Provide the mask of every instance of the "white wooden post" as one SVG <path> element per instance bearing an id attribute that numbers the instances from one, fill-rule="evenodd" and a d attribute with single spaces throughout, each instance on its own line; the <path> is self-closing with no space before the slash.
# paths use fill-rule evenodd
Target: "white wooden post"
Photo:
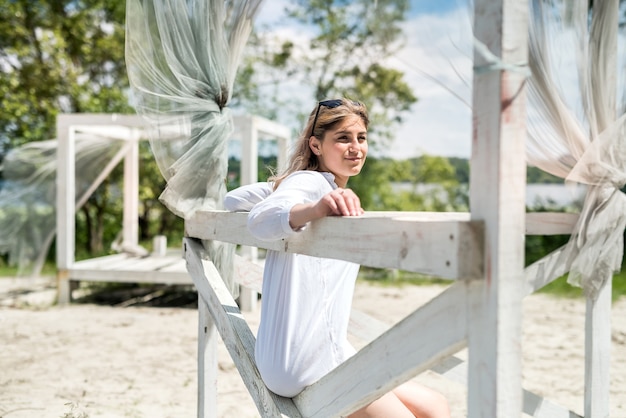
<path id="1" fill-rule="evenodd" d="M 585 417 L 595 418 L 597 417 L 606 418 L 610 417 L 610 378 L 611 324 L 611 307 L 612 279 L 609 277 L 608 281 L 600 291 L 596 301 L 587 297 L 585 331 L 585 396 L 584 409 Z"/>
<path id="2" fill-rule="evenodd" d="M 157 235 L 153 237 L 153 249 L 151 255 L 157 257 L 163 257 L 167 255 L 167 237 L 163 235 Z"/>
<path id="3" fill-rule="evenodd" d="M 521 308 L 524 261 L 525 179 L 525 127 L 526 117 L 523 67 L 518 70 L 503 69 L 502 62 L 511 65 L 527 63 L 527 33 L 528 2 L 513 0 L 475 0 L 474 33 L 478 46 L 485 45 L 497 59 L 487 56 L 476 47 L 474 55 L 473 108 L 473 127 L 470 188 L 470 205 L 472 219 L 485 221 L 485 278 L 468 282 L 468 416 L 509 418 L 521 416 L 522 406 L 521 366 Z"/>
<path id="4" fill-rule="evenodd" d="M 277 139 L 278 150 L 277 161 L 277 172 L 282 172 L 285 168 L 286 170 L 288 154 L 289 140 L 289 136 L 279 136 Z"/>
<path id="5" fill-rule="evenodd" d="M 242 154 L 240 170 L 241 185 L 245 185 L 254 183 L 258 181 L 258 131 L 254 117 L 248 117 L 246 125 L 241 129 L 242 137 Z M 257 307 L 258 293 L 249 288 L 241 286 L 238 300 L 241 311 L 254 311 Z M 242 256 L 252 262 L 256 261 L 258 256 L 258 247 L 242 246 L 241 251 Z"/>
<path id="6" fill-rule="evenodd" d="M 124 159 L 123 202 L 123 244 L 133 247 L 138 245 L 138 220 L 139 212 L 138 208 L 139 204 L 138 198 L 139 194 L 139 129 L 133 128 L 130 132 L 129 138 L 130 146 Z"/>
<path id="7" fill-rule="evenodd" d="M 198 400 L 198 418 L 218 418 L 217 405 L 218 353 L 217 351 L 218 337 L 218 332 L 210 313 L 205 300 L 198 294 Z"/>
<path id="8" fill-rule="evenodd" d="M 57 230 L 56 251 L 57 273 L 57 300 L 59 304 L 68 304 L 71 300 L 71 291 L 69 277 L 69 270 L 74 263 L 75 241 L 75 133 L 67 118 L 60 115 L 57 119 L 57 169 L 56 186 L 57 190 L 56 201 L 56 220 Z"/>
<path id="9" fill-rule="evenodd" d="M 585 331 L 585 416 L 593 418 L 599 417 L 604 418 L 609 416 L 611 330 L 611 311 L 612 275 L 606 278 L 606 282 L 595 300 L 587 297 Z M 597 120 L 597 132 L 601 133 L 615 121 L 618 63 L 617 65 L 618 47 L 617 35 L 619 24 L 619 0 L 602 0 L 594 2 L 590 38 L 595 40 L 590 45 L 590 56 L 595 58 L 601 49 L 612 51 L 601 61 L 592 59 L 590 79 L 594 90 L 593 103 Z M 602 39 L 598 39 L 597 33 L 602 33 Z M 587 12 L 586 6 L 582 12 Z M 602 84 L 597 83 L 601 80 Z"/>

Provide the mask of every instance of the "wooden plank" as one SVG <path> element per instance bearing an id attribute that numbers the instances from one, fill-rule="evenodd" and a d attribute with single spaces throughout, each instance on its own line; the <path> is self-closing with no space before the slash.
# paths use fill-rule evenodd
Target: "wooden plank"
<path id="1" fill-rule="evenodd" d="M 617 71 L 622 71 L 621 64 L 618 60 L 619 52 L 618 32 L 621 24 L 620 0 L 607 0 L 593 3 L 592 21 L 589 30 L 589 70 L 592 93 L 591 98 L 595 125 L 590 127 L 593 136 L 607 131 L 617 123 L 616 91 L 620 90 Z M 595 299 L 587 296 L 585 332 L 585 417 L 609 417 L 611 330 L 611 306 L 612 272 L 608 272 L 607 277 L 597 277 L 605 280 Z M 577 17 L 584 18 L 588 16 L 586 7 L 579 7 L 575 9 L 580 13 Z M 610 185 L 611 181 L 606 178 L 602 180 L 604 187 Z M 623 138 L 615 138 L 614 141 L 623 141 Z M 593 163 L 602 164 L 601 160 Z"/>
<path id="2" fill-rule="evenodd" d="M 115 267 L 116 270 L 127 271 L 162 271 L 172 266 L 178 264 L 183 268 L 179 271 L 185 272 L 185 267 L 184 260 L 179 257 L 129 257 L 127 264 L 122 263 Z"/>
<path id="3" fill-rule="evenodd" d="M 134 114 L 112 114 L 90 113 L 75 113 L 73 114 L 59 114 L 57 117 L 57 124 L 68 126 L 78 126 L 82 125 L 91 127 L 100 126 L 120 126 L 144 128 L 146 124 L 145 120 L 141 116 Z"/>
<path id="4" fill-rule="evenodd" d="M 128 151 L 124 159 L 123 194 L 122 245 L 129 245 L 133 246 L 138 245 L 139 227 L 138 221 L 139 217 L 139 135 L 136 127 L 132 132 L 128 139 L 129 143 Z"/>
<path id="5" fill-rule="evenodd" d="M 187 237 L 184 241 L 185 258 L 189 272 L 198 291 L 208 308 L 216 326 L 247 388 L 255 402 L 261 416 L 266 417 L 284 416 L 293 417 L 300 417 L 301 415 L 291 399 L 281 397 L 269 391 L 262 381 L 254 360 L 254 349 L 255 339 L 240 311 L 212 263 L 202 260 L 199 255 L 202 251 L 202 246 L 199 242 Z"/>
<path id="6" fill-rule="evenodd" d="M 610 405 L 609 398 L 610 394 L 611 346 L 612 336 L 611 338 L 612 275 L 599 292 L 596 300 L 587 296 L 585 330 L 585 392 L 584 409 L 586 417 L 610 417 Z"/>
<path id="7" fill-rule="evenodd" d="M 380 214 L 367 214 L 361 217 L 327 217 L 313 222 L 303 231 L 286 240 L 266 242 L 254 238 L 247 229 L 247 213 L 233 213 L 221 211 L 203 211 L 195 213 L 193 217 L 185 222 L 185 232 L 187 236 L 203 239 L 216 240 L 288 252 L 304 254 L 321 257 L 341 259 L 373 267 L 386 267 L 419 272 L 445 278 L 476 278 L 482 275 L 483 246 L 482 239 L 482 224 L 479 220 L 462 222 L 451 220 L 417 222 L 412 219 L 388 217 Z"/>
<path id="8" fill-rule="evenodd" d="M 570 235 L 579 217 L 579 213 L 547 212 L 530 212 L 525 214 L 526 235 Z M 422 222 L 430 220 L 435 221 L 453 221 L 466 222 L 471 220 L 471 214 L 468 212 L 398 212 L 387 211 L 383 212 L 368 212 L 368 216 L 381 217 L 388 217 L 396 219 L 411 220 Z"/>
<path id="9" fill-rule="evenodd" d="M 127 254 L 123 254 L 119 253 L 121 254 L 116 254 L 88 259 L 75 262 L 73 265 L 74 268 L 89 269 L 103 269 L 107 268 L 110 264 L 117 263 L 121 260 L 125 260 L 128 256 Z"/>
<path id="10" fill-rule="evenodd" d="M 115 254 L 115 255 L 81 261 L 73 266 L 76 268 L 87 269 L 97 269 L 114 271 L 128 268 L 134 264 L 140 263 L 146 258 L 123 253 Z"/>
<path id="11" fill-rule="evenodd" d="M 56 262 L 58 271 L 57 280 L 58 284 L 57 299 L 59 304 L 69 303 L 71 298 L 71 292 L 66 271 L 71 268 L 74 261 L 75 247 L 75 140 L 74 132 L 67 123 L 63 123 L 60 114 L 57 118 L 57 166 L 56 189 L 56 227 L 57 231 L 56 244 Z"/>
<path id="12" fill-rule="evenodd" d="M 579 415 L 565 408 L 531 392 L 524 390 L 523 395 L 523 399 L 524 405 L 523 412 L 534 418 L 584 418 Z"/>
<path id="13" fill-rule="evenodd" d="M 564 245 L 538 260 L 525 268 L 524 273 L 524 282 L 522 291 L 524 296 L 530 295 L 564 274 L 569 270 L 567 260 L 569 257 L 568 245 Z"/>
<path id="14" fill-rule="evenodd" d="M 184 254 L 175 254 L 168 256 L 164 256 L 172 260 L 168 265 L 158 268 L 158 271 L 162 273 L 179 273 L 183 272 L 187 273 L 186 260 L 183 258 Z"/>
<path id="15" fill-rule="evenodd" d="M 177 273 L 173 272 L 145 271 L 113 270 L 88 270 L 72 269 L 68 271 L 69 279 L 80 281 L 120 282 L 123 283 L 150 283 L 173 284 L 178 284 L 185 285 L 192 284 L 191 280 L 187 272 L 181 272 Z"/>
<path id="16" fill-rule="evenodd" d="M 579 218 L 579 213 L 543 212 L 531 212 L 526 214 L 525 229 L 526 227 L 526 235 L 567 235 L 571 234 Z"/>
<path id="17" fill-rule="evenodd" d="M 74 264 L 74 270 L 91 270 L 114 271 L 124 270 L 127 271 L 149 271 L 161 269 L 174 264 L 182 262 L 183 267 L 181 271 L 185 271 L 184 260 L 179 257 L 140 257 L 127 254 L 117 254 L 113 255 L 86 260 L 81 261 Z"/>
<path id="18" fill-rule="evenodd" d="M 515 0 L 474 0 L 474 48 L 472 153 L 470 165 L 470 204 L 473 220 L 485 221 L 484 279 L 469 281 L 467 294 L 468 348 L 468 417 L 520 417 L 522 409 L 521 366 L 521 307 L 524 260 L 525 210 L 525 138 L 526 134 L 525 67 L 516 70 L 515 66 L 527 63 L 528 3 Z"/>
<path id="19" fill-rule="evenodd" d="M 258 126 L 261 122 L 257 123 L 256 119 L 253 117 L 247 119 L 246 124 L 241 124 L 240 128 L 242 135 L 242 163 L 240 167 L 240 176 L 242 185 L 248 185 L 258 182 L 258 151 L 259 133 Z M 245 311 L 251 311 L 257 308 L 258 293 L 252 291 L 249 287 L 241 287 L 238 300 L 240 308 Z M 241 253 L 253 262 L 256 259 L 258 251 L 257 247 L 241 246 Z"/>
<path id="20" fill-rule="evenodd" d="M 385 393 L 461 349 L 465 345 L 466 329 L 465 282 L 457 282 L 421 308 L 404 319 L 325 376 L 295 397 L 294 401 L 304 416 L 311 417 L 325 417 L 346 415 L 374 400 Z M 378 367 L 372 368 L 373 363 Z"/>
<path id="21" fill-rule="evenodd" d="M 198 391 L 197 414 L 198 418 L 218 418 L 218 401 L 217 397 L 218 377 L 218 336 L 217 329 L 206 304 L 200 295 L 198 295 L 198 377 Z"/>

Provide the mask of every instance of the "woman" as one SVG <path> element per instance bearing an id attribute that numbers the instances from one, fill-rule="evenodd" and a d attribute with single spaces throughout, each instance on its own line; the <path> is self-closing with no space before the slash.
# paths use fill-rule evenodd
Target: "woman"
<path id="1" fill-rule="evenodd" d="M 345 261 L 278 252 L 269 250 L 265 262 L 261 318 L 255 349 L 256 364 L 268 389 L 283 396 L 292 398 L 356 352 L 347 341 L 347 331 L 355 283 L 360 265 Z M 321 101 L 311 114 L 285 172 L 270 179 L 271 183 L 261 183 L 236 189 L 226 196 L 225 205 L 227 210 L 249 210 L 248 227 L 251 233 L 259 239 L 268 241 L 286 238 L 306 228 L 309 222 L 328 216 L 357 216 L 364 213 L 357 195 L 346 187 L 348 179 L 361 171 L 368 152 L 367 131 L 369 121 L 366 107 L 360 103 L 344 99 Z M 438 393 L 409 381 L 350 416 L 355 417 L 450 417 L 446 400 Z"/>

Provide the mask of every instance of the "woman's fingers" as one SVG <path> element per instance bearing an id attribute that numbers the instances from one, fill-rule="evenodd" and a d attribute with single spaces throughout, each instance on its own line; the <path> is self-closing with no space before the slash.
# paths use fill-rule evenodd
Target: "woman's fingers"
<path id="1" fill-rule="evenodd" d="M 363 214 L 364 212 L 360 204 L 360 200 L 356 194 L 351 190 L 338 188 L 327 195 L 330 199 L 329 200 L 331 212 L 332 214 L 342 216 L 358 216 Z"/>

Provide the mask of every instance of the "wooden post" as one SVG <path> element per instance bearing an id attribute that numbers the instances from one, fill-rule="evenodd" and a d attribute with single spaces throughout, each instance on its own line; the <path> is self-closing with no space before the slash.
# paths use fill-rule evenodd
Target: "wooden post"
<path id="1" fill-rule="evenodd" d="M 610 369 L 611 333 L 612 277 L 607 282 L 599 292 L 597 299 L 587 298 L 585 329 L 585 394 L 584 411 L 585 417 L 610 417 Z"/>
<path id="2" fill-rule="evenodd" d="M 619 0 L 601 0 L 593 3 L 592 20 L 589 39 L 593 40 L 589 45 L 590 61 L 590 82 L 594 93 L 592 96 L 596 126 L 591 127 L 592 134 L 599 135 L 616 121 L 616 94 L 618 90 L 617 74 L 618 68 L 617 58 L 618 56 Z M 585 417 L 609 417 L 611 329 L 612 276 L 610 274 L 595 300 L 587 297 L 585 331 Z M 587 7 L 580 11 L 582 16 L 587 17 Z"/>
<path id="3" fill-rule="evenodd" d="M 243 133 L 242 142 L 242 155 L 240 172 L 241 178 L 241 185 L 245 185 L 254 183 L 258 181 L 258 132 L 254 117 L 248 117 L 246 127 L 240 131 Z M 238 301 L 241 311 L 254 311 L 257 307 L 258 293 L 249 288 L 241 286 Z M 258 256 L 258 251 L 257 247 L 241 246 L 241 255 L 252 262 L 256 261 Z"/>
<path id="4" fill-rule="evenodd" d="M 217 406 L 218 354 L 217 350 L 218 338 L 217 330 L 206 303 L 208 303 L 198 294 L 198 404 L 198 418 L 218 418 Z"/>
<path id="5" fill-rule="evenodd" d="M 481 280 L 468 281 L 468 417 L 521 417 L 522 405 L 521 366 L 521 308 L 524 261 L 525 183 L 526 165 L 525 154 L 526 116 L 524 83 L 526 79 L 528 4 L 517 0 L 475 0 L 474 35 L 477 41 L 474 56 L 473 107 L 473 126 L 470 189 L 471 219 L 485 221 L 485 277 Z M 482 45 L 489 49 L 490 53 L 481 52 Z"/>
<path id="6" fill-rule="evenodd" d="M 73 128 L 66 117 L 60 114 L 57 118 L 57 169 L 56 186 L 57 190 L 56 199 L 56 225 L 57 229 L 56 250 L 57 276 L 57 300 L 59 304 L 68 304 L 71 300 L 71 291 L 68 271 L 74 263 L 75 239 L 75 133 Z"/>
<path id="7" fill-rule="evenodd" d="M 133 247 L 138 245 L 139 187 L 139 132 L 137 128 L 132 128 L 129 137 L 130 146 L 124 159 L 123 202 L 123 244 Z"/>

